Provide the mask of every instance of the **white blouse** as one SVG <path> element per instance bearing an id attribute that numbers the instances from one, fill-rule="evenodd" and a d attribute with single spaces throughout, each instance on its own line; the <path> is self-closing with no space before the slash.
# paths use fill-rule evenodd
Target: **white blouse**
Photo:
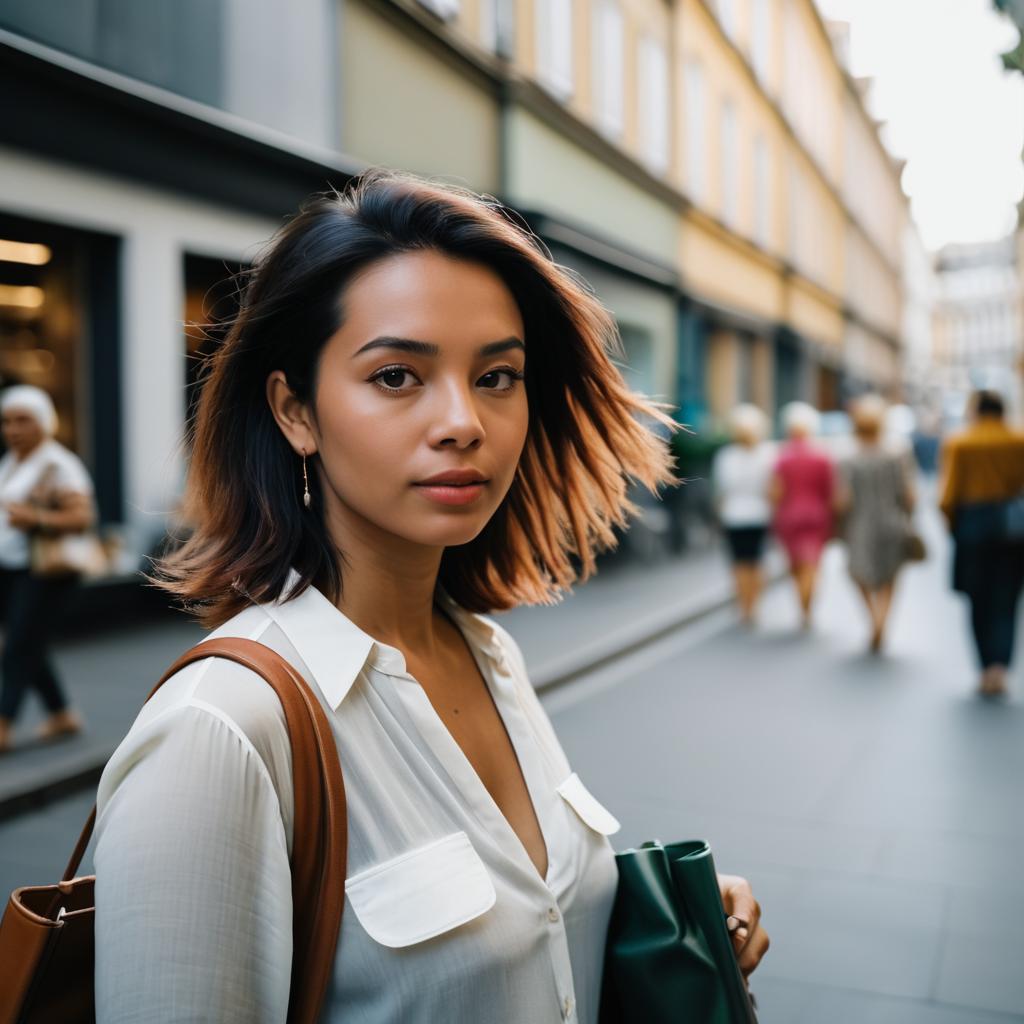
<path id="1" fill-rule="evenodd" d="M 764 441 L 749 448 L 739 444 L 730 444 L 718 451 L 713 462 L 712 478 L 715 491 L 719 501 L 719 514 L 722 524 L 728 528 L 757 527 L 768 526 L 772 513 L 769 495 L 776 456 L 774 446 Z"/>
<path id="2" fill-rule="evenodd" d="M 333 980 L 322 1019 L 355 1024 L 535 1024 L 597 1021 L 605 937 L 617 876 L 608 836 L 619 826 L 572 771 L 536 695 L 515 642 L 496 623 L 448 604 L 448 611 L 465 636 L 512 740 L 547 846 L 549 865 L 544 879 L 395 648 L 375 642 L 313 587 L 294 600 L 248 607 L 211 635 L 254 638 L 280 652 L 315 687 L 332 723 L 346 782 L 349 828 L 347 898 Z M 96 993 L 98 1022 L 284 1022 L 287 1010 L 292 947 L 289 854 L 292 844 L 293 800 L 289 743 L 282 710 L 274 692 L 256 674 L 232 662 L 211 657 L 178 672 L 144 708 L 103 773 L 99 788 L 96 854 Z"/>

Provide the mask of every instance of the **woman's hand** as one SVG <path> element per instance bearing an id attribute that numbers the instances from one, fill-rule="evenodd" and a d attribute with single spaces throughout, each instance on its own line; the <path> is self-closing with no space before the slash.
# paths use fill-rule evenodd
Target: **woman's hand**
<path id="1" fill-rule="evenodd" d="M 10 503 L 6 507 L 9 522 L 12 527 L 27 531 L 39 527 L 39 509 L 32 505 L 23 503 Z"/>
<path id="2" fill-rule="evenodd" d="M 728 918 L 727 923 L 742 974 L 745 978 L 757 967 L 769 947 L 769 937 L 760 924 L 761 910 L 746 879 L 736 876 L 719 874 L 718 879 L 723 905 Z"/>

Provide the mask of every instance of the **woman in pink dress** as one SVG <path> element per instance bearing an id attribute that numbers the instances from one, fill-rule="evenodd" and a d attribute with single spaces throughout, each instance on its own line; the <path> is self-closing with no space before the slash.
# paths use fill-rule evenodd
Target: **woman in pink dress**
<path id="1" fill-rule="evenodd" d="M 783 409 L 783 424 L 789 440 L 781 449 L 775 468 L 772 492 L 775 509 L 773 527 L 788 556 L 791 573 L 797 588 L 804 628 L 809 626 L 819 563 L 824 546 L 832 535 L 834 511 L 834 475 L 831 461 L 827 455 L 812 444 L 811 439 L 816 432 L 819 420 L 816 410 L 806 403 L 792 402 Z"/>

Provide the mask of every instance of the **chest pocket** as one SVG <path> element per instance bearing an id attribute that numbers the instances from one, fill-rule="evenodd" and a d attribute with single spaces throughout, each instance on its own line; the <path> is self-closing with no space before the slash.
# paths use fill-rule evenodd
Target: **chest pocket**
<path id="1" fill-rule="evenodd" d="M 373 866 L 346 879 L 346 895 L 363 929 L 377 942 L 391 948 L 407 947 L 450 931 L 486 913 L 496 902 L 496 893 L 490 874 L 465 832 L 460 831 Z"/>
<path id="2" fill-rule="evenodd" d="M 592 830 L 602 835 L 607 836 L 617 833 L 622 828 L 618 821 L 586 788 L 577 774 L 575 772 L 555 789 L 573 809 L 578 817 Z"/>

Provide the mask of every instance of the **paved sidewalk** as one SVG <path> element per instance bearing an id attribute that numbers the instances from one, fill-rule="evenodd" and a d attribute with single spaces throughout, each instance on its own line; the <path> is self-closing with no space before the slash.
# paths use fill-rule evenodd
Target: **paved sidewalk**
<path id="1" fill-rule="evenodd" d="M 656 564 L 608 558 L 598 575 L 555 608 L 522 608 L 498 617 L 520 643 L 532 677 L 539 690 L 556 686 L 728 603 L 731 585 L 724 553 L 714 546 L 682 556 L 661 558 Z M 0 761 L 0 819 L 11 817 L 56 796 L 94 785 L 103 767 L 132 722 L 161 668 L 171 664 L 185 649 L 203 638 L 204 632 L 178 613 L 165 613 L 69 639 L 57 648 L 56 661 L 74 704 L 82 710 L 89 728 L 84 736 L 50 745 L 26 743 Z M 33 698 L 19 722 L 19 736 L 30 737 L 41 716 Z M 771 565 L 778 572 L 779 560 L 773 555 Z"/>

